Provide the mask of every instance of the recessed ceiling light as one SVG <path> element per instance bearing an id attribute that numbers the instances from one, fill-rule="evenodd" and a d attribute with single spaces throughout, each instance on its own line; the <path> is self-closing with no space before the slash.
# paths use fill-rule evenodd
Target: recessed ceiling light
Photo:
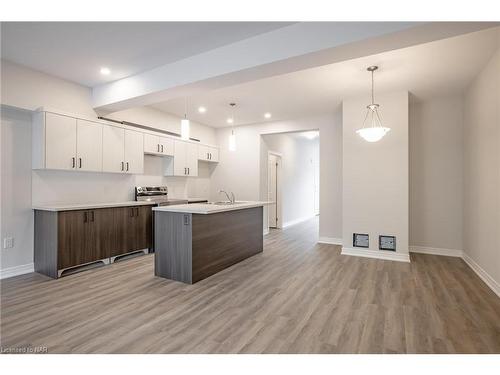
<path id="1" fill-rule="evenodd" d="M 199 113 L 204 113 L 206 112 L 206 108 L 202 106 L 201 105 L 198 109 Z"/>
<path id="2" fill-rule="evenodd" d="M 227 121 L 228 124 L 232 124 L 233 122 L 233 118 L 228 118 Z"/>
<path id="3" fill-rule="evenodd" d="M 100 73 L 103 75 L 109 75 L 111 71 L 110 70 L 110 69 L 106 67 L 102 67 L 100 70 Z"/>
<path id="4" fill-rule="evenodd" d="M 271 116 L 271 113 L 268 112 L 264 114 L 264 117 L 267 119 L 271 118 L 272 114 Z"/>

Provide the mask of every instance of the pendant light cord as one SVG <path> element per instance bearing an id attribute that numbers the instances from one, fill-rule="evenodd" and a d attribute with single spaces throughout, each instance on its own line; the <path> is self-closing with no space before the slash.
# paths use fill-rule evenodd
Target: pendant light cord
<path id="1" fill-rule="evenodd" d="M 371 71 L 372 87 L 371 93 L 372 99 L 372 104 L 374 104 L 374 72 L 373 70 Z"/>

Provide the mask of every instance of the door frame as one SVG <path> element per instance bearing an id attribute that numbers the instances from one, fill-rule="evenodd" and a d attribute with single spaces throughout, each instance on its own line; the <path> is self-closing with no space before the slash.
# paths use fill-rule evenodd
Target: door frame
<path id="1" fill-rule="evenodd" d="M 277 174 L 276 178 L 277 184 L 276 182 L 277 187 L 276 192 L 276 212 L 277 216 L 276 229 L 282 229 L 283 225 L 283 218 L 282 195 L 282 164 L 283 154 L 279 152 L 269 150 L 267 160 L 267 176 L 269 176 L 269 159 L 271 155 L 272 155 L 278 158 Z M 270 182 L 268 177 L 267 182 L 267 191 L 266 189 L 268 200 L 269 198 L 269 186 Z M 270 227 L 269 220 L 269 212 L 267 216 L 268 218 L 268 231 Z"/>

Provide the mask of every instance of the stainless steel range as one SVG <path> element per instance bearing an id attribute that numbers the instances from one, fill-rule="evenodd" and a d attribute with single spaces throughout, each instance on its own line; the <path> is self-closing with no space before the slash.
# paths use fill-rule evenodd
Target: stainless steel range
<path id="1" fill-rule="evenodd" d="M 185 199 L 170 199 L 168 196 L 168 186 L 159 186 L 155 187 L 135 187 L 135 201 L 144 201 L 153 202 L 157 204 L 157 206 L 162 206 L 180 204 L 187 204 L 189 200 Z"/>

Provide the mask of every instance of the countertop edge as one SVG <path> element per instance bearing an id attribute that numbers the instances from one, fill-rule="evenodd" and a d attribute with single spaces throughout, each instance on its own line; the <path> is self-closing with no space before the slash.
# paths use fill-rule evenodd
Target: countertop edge
<path id="1" fill-rule="evenodd" d="M 152 211 L 161 212 L 183 213 L 190 214 L 197 214 L 206 215 L 224 212 L 233 211 L 252 208 L 261 207 L 271 204 L 270 202 L 256 202 L 243 205 L 231 206 L 232 205 L 216 206 L 211 206 L 210 211 L 204 210 L 196 209 L 192 204 L 186 207 L 188 205 L 174 205 L 170 206 L 154 207 Z M 185 207 L 178 207 L 183 206 Z"/>
<path id="2" fill-rule="evenodd" d="M 33 210 L 48 211 L 56 212 L 63 211 L 71 211 L 80 210 L 95 209 L 106 208 L 121 207 L 144 206 L 151 205 L 149 206 L 154 206 L 155 204 L 154 202 L 150 202 L 144 201 L 141 202 L 137 201 L 131 201 L 127 202 L 105 203 L 86 204 L 72 205 L 62 206 L 64 205 L 59 206 L 53 205 L 55 206 L 33 205 L 32 208 Z"/>

